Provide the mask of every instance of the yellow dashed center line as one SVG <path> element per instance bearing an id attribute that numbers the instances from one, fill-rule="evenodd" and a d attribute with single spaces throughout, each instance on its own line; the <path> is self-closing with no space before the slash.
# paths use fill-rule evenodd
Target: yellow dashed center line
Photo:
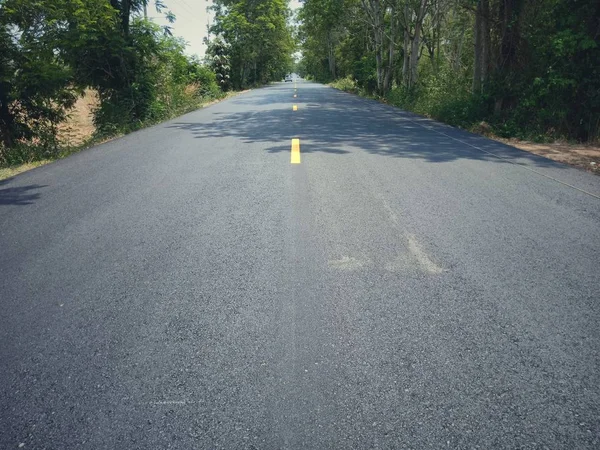
<path id="1" fill-rule="evenodd" d="M 291 164 L 301 164 L 300 149 L 300 140 L 297 138 L 293 138 L 291 141 Z M 294 93 L 293 97 L 297 99 L 297 86 L 294 82 Z M 292 110 L 294 111 L 298 111 L 298 105 L 293 103 Z"/>
<path id="2" fill-rule="evenodd" d="M 300 152 L 300 140 L 297 138 L 293 138 L 291 142 L 291 164 L 299 164 L 301 163 Z"/>

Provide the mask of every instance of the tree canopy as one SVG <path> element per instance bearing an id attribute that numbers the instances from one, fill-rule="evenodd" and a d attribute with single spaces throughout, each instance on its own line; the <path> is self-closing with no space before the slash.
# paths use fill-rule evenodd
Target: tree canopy
<path id="1" fill-rule="evenodd" d="M 293 62 L 292 55 L 295 49 L 295 42 L 293 36 L 293 27 L 290 22 L 291 13 L 285 0 L 216 0 L 213 8 L 215 12 L 215 22 L 211 31 L 228 45 L 228 55 L 230 67 L 230 81 L 234 87 L 240 88 L 263 83 L 282 78 L 286 71 L 290 70 Z"/>
<path id="2" fill-rule="evenodd" d="M 144 19 L 143 12 L 150 2 L 146 0 L 0 0 L 0 166 L 48 156 L 58 150 L 57 133 L 59 124 L 64 121 L 78 96 L 89 87 L 97 92 L 101 104 L 93 113 L 97 134 L 106 135 L 128 131 L 193 107 L 202 98 L 219 96 L 221 91 L 214 71 L 196 59 L 184 55 L 184 42 L 170 35 L 170 29 L 158 26 Z M 176 20 L 161 0 L 155 0 L 151 4 L 170 21 Z"/>
<path id="3" fill-rule="evenodd" d="M 583 141 L 594 141 L 600 139 L 600 3 L 595 0 L 306 0 L 300 10 L 303 69 L 318 79 L 325 81 L 346 77 L 356 88 L 385 97 L 401 105 L 459 125 L 467 125 L 486 119 L 498 133 L 508 135 L 561 136 Z"/>

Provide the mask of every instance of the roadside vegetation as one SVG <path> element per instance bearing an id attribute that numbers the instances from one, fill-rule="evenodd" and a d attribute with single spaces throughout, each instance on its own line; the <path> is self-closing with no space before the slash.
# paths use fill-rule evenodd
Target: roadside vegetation
<path id="1" fill-rule="evenodd" d="M 160 27 L 145 18 L 145 12 L 151 7 L 173 23 L 176 19 L 164 0 L 0 0 L 0 170 L 6 175 L 67 155 L 83 147 L 177 116 L 223 97 L 230 91 L 267 82 L 283 75 L 291 66 L 291 55 L 294 48 L 287 5 L 283 0 L 271 0 L 255 3 L 240 1 L 217 1 L 214 6 L 217 16 L 213 29 L 214 39 L 207 43 L 206 60 L 185 55 L 185 43 L 172 35 L 170 27 Z M 95 97 L 90 110 L 92 133 L 81 133 L 76 140 L 65 129 L 73 125 L 73 116 L 82 115 L 74 106 L 84 94 Z"/>
<path id="2" fill-rule="evenodd" d="M 293 67 L 293 54 L 296 48 L 296 39 L 294 33 L 294 27 L 291 21 L 292 15 L 286 0 L 214 0 L 212 8 L 215 13 L 215 20 L 211 30 L 216 37 L 212 52 L 227 56 L 229 68 L 229 85 L 235 89 L 242 89 L 282 79 Z"/>
<path id="3" fill-rule="evenodd" d="M 377 97 L 391 104 L 461 127 L 494 134 L 499 137 L 549 141 L 556 139 L 591 143 L 600 141 L 600 3 L 595 0 L 306 0 L 299 13 L 303 57 L 299 71 L 321 82 L 332 82 L 337 88 L 363 95 Z"/>

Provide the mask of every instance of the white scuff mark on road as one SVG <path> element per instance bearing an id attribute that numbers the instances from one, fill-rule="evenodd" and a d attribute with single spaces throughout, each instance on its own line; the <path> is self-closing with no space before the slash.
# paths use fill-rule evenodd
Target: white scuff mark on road
<path id="1" fill-rule="evenodd" d="M 328 261 L 328 266 L 335 269 L 344 270 L 348 270 L 348 271 L 361 269 L 365 264 L 365 262 L 355 258 L 347 256 L 343 256 L 341 259 Z"/>
<path id="2" fill-rule="evenodd" d="M 421 267 L 426 271 L 433 274 L 438 274 L 444 272 L 445 270 L 434 262 L 421 247 L 418 242 L 416 238 L 413 234 L 407 234 L 408 246 L 409 251 L 416 259 Z"/>
<path id="3" fill-rule="evenodd" d="M 417 262 L 420 267 L 426 272 L 433 274 L 437 274 L 445 272 L 445 269 L 436 264 L 422 248 L 419 244 L 414 234 L 409 233 L 405 235 L 408 242 L 408 249 L 410 254 Z M 398 257 L 393 261 L 386 264 L 385 269 L 391 272 L 398 272 L 406 269 L 411 265 L 406 255 L 398 255 Z M 399 230 L 400 228 L 399 218 L 390 205 L 381 194 L 378 196 L 394 227 Z"/>
<path id="4" fill-rule="evenodd" d="M 390 217 L 390 219 L 394 224 L 394 225 L 398 226 L 399 222 L 399 221 L 398 217 L 390 206 L 385 199 L 381 199 L 384 207 L 388 213 Z"/>
<path id="5" fill-rule="evenodd" d="M 185 405 L 193 402 L 182 401 L 174 400 L 165 400 L 163 401 L 159 401 L 149 402 L 150 404 L 155 405 Z"/>

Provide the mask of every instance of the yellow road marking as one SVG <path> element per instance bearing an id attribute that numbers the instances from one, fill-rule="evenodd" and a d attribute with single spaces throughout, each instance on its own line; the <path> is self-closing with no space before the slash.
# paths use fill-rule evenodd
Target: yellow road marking
<path id="1" fill-rule="evenodd" d="M 301 163 L 300 152 L 300 142 L 298 138 L 293 138 L 291 142 L 291 164 L 299 164 Z"/>
<path id="2" fill-rule="evenodd" d="M 293 111 L 297 111 L 298 109 L 298 107 L 295 103 L 293 106 Z"/>

